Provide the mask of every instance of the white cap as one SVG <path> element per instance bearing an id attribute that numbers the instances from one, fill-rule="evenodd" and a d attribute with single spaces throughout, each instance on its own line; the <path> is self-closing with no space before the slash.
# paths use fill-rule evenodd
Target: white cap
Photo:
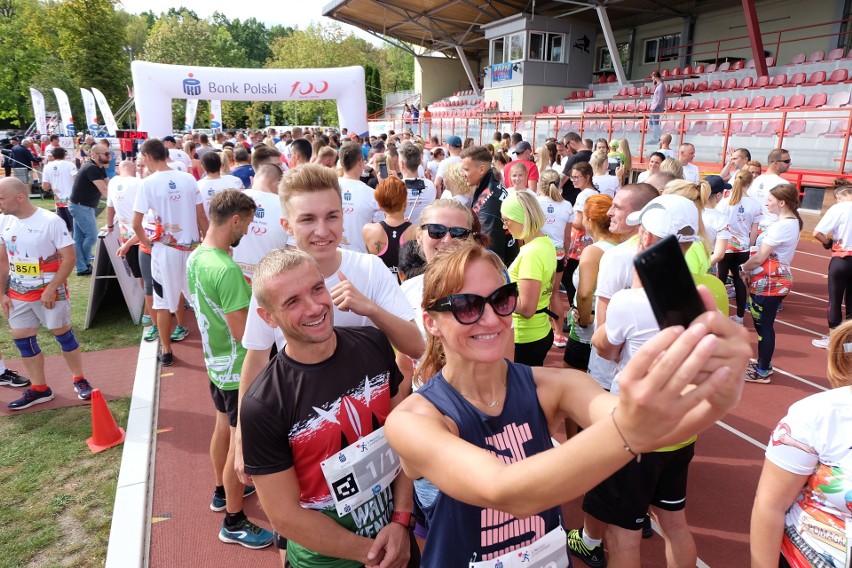
<path id="1" fill-rule="evenodd" d="M 651 201 L 640 211 L 629 214 L 627 218 L 627 224 L 631 226 L 641 225 L 649 232 L 655 236 L 664 238 L 674 234 L 679 242 L 694 242 L 702 239 L 698 233 L 699 219 L 697 206 L 691 201 L 679 195 L 667 194 L 656 198 Z"/>

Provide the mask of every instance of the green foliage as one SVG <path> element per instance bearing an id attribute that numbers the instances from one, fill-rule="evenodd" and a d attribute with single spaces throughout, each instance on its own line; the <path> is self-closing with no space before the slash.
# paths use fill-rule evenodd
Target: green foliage
<path id="1" fill-rule="evenodd" d="M 235 42 L 228 31 L 207 21 L 191 17 L 187 11 L 180 14 L 164 16 L 157 20 L 150 32 L 144 47 L 143 55 L 146 60 L 159 63 L 216 67 L 244 67 L 247 61 L 245 50 Z"/>
<path id="2" fill-rule="evenodd" d="M 384 103 L 382 93 L 380 72 L 378 68 L 368 63 L 365 67 L 365 81 L 367 101 L 367 110 L 368 114 L 372 114 L 378 112 L 384 107 Z"/>

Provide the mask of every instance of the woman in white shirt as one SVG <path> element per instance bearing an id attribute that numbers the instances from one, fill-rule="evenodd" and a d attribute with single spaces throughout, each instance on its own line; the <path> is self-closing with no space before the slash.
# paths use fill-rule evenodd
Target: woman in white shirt
<path id="1" fill-rule="evenodd" d="M 850 538 L 852 523 L 852 449 L 849 442 L 852 436 L 852 322 L 847 321 L 832 331 L 828 348 L 828 379 L 833 389 L 815 394 L 793 404 L 772 433 L 754 503 L 751 522 L 751 564 L 752 568 L 816 566 L 821 567 L 849 568 Z"/>
<path id="2" fill-rule="evenodd" d="M 719 175 L 705 176 L 705 180 L 710 186 L 710 194 L 702 213 L 702 218 L 708 237 L 708 243 L 710 250 L 710 273 L 717 274 L 716 266 L 724 258 L 730 238 L 730 234 L 726 217 L 719 211 L 715 209 L 722 198 L 725 190 L 730 190 L 731 186 L 724 181 Z"/>
<path id="3" fill-rule="evenodd" d="M 609 175 L 609 164 L 607 155 L 602 152 L 594 152 L 589 163 L 592 168 L 593 172 L 592 182 L 595 188 L 601 193 L 614 197 L 620 186 L 619 178 L 623 174 L 623 166 L 620 166 L 615 176 Z"/>

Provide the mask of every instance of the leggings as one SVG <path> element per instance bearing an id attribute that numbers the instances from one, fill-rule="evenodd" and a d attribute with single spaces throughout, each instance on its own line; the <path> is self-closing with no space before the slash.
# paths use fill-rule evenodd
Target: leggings
<path id="1" fill-rule="evenodd" d="M 740 277 L 738 271 L 739 266 L 747 261 L 749 257 L 749 251 L 744 251 L 740 252 L 730 252 L 725 254 L 723 258 L 718 264 L 718 277 L 724 284 L 729 273 L 732 275 L 736 296 L 736 314 L 741 319 L 744 315 L 747 297 L 747 287 Z"/>
<path id="2" fill-rule="evenodd" d="M 66 224 L 69 233 L 73 233 L 73 219 L 67 207 L 56 207 L 55 212 Z"/>
<path id="3" fill-rule="evenodd" d="M 852 256 L 834 257 L 830 261 L 828 273 L 828 295 L 829 299 L 828 310 L 828 327 L 833 330 L 843 322 L 842 305 L 845 299 L 846 313 L 846 319 L 850 319 L 852 312 L 852 280 Z"/>
<path id="4" fill-rule="evenodd" d="M 562 274 L 561 282 L 565 289 L 567 294 L 569 308 L 573 306 L 576 293 L 576 289 L 573 284 L 573 275 L 579 264 L 579 260 L 570 258 L 566 256 L 565 259 L 565 268 Z"/>
<path id="5" fill-rule="evenodd" d="M 141 272 L 144 286 L 144 294 L 147 296 L 153 296 L 153 286 L 151 262 L 151 255 L 149 252 L 145 252 L 140 248 L 138 252 L 139 267 Z"/>
<path id="6" fill-rule="evenodd" d="M 538 366 L 543 366 L 546 356 L 553 344 L 554 335 L 552 328 L 547 335 L 542 339 L 526 343 L 515 343 L 515 353 L 514 362 L 526 365 L 533 367 Z"/>
<path id="7" fill-rule="evenodd" d="M 786 296 L 767 296 L 751 294 L 751 312 L 758 335 L 758 353 L 757 368 L 762 371 L 766 371 L 772 368 L 771 361 L 775 346 L 775 338 L 774 323 L 780 306 Z"/>

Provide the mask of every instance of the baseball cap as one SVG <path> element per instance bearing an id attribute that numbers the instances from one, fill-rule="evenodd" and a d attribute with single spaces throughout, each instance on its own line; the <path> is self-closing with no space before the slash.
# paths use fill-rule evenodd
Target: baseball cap
<path id="1" fill-rule="evenodd" d="M 710 185 L 712 194 L 717 194 L 732 188 L 732 186 L 724 181 L 720 176 L 716 175 L 709 175 L 703 179 Z"/>
<path id="2" fill-rule="evenodd" d="M 460 137 L 456 136 L 449 136 L 446 140 L 447 145 L 451 147 L 462 147 L 463 143 Z"/>
<path id="3" fill-rule="evenodd" d="M 519 154 L 528 151 L 532 150 L 530 143 L 526 141 L 521 141 L 516 145 L 514 150 L 515 154 Z"/>
<path id="4" fill-rule="evenodd" d="M 698 232 L 699 217 L 697 208 L 693 202 L 686 198 L 679 195 L 667 194 L 658 197 L 649 202 L 641 211 L 632 213 L 627 216 L 627 224 L 631 226 L 641 225 L 650 233 L 660 238 L 664 238 L 672 235 L 676 236 L 679 242 L 696 242 L 701 238 Z"/>
<path id="5" fill-rule="evenodd" d="M 165 135 L 162 139 L 163 142 L 167 142 L 176 143 L 176 140 L 174 136 L 168 135 L 166 137 Z"/>

